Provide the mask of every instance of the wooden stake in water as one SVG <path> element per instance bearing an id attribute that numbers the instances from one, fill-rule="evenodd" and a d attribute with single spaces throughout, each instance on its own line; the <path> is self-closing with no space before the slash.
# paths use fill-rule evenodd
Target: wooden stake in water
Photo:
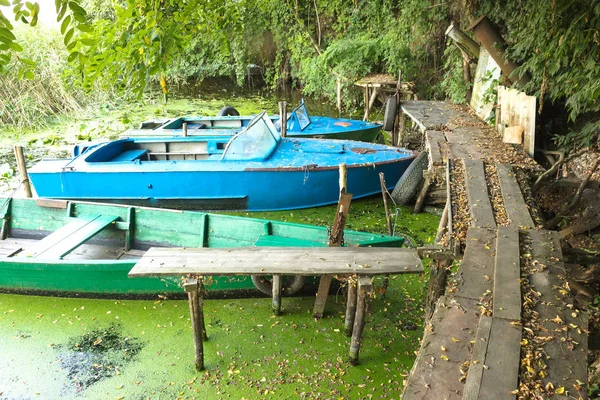
<path id="1" fill-rule="evenodd" d="M 32 192 L 25 164 L 24 156 L 23 151 L 23 146 L 14 146 L 14 150 L 17 163 L 17 167 L 21 178 L 21 182 L 23 185 L 25 197 L 30 198 L 32 197 Z"/>
<path id="2" fill-rule="evenodd" d="M 279 102 L 280 120 L 281 126 L 280 130 L 280 134 L 282 138 L 286 137 L 287 133 L 287 103 L 285 102 Z"/>

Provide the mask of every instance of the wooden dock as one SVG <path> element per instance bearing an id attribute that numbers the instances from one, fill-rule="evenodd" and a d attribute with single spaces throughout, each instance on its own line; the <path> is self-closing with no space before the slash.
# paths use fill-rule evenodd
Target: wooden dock
<path id="1" fill-rule="evenodd" d="M 403 399 L 504 399 L 529 398 L 587 398 L 587 313 L 576 308 L 567 283 L 558 232 L 538 229 L 534 212 L 525 200 L 527 193 L 525 180 L 516 177 L 524 171 L 539 168 L 523 150 L 504 143 L 497 132 L 474 116 L 467 108 L 444 102 L 426 101 L 404 101 L 401 105 L 403 116 L 400 120 L 410 118 L 423 134 L 429 155 L 430 167 L 437 176 L 447 176 L 449 216 L 444 235 L 440 235 L 438 254 L 454 254 L 458 268 L 451 274 L 426 326 L 419 354 L 405 386 Z M 444 175 L 439 172 L 440 168 L 449 170 Z M 443 256 L 433 263 L 442 263 Z"/>

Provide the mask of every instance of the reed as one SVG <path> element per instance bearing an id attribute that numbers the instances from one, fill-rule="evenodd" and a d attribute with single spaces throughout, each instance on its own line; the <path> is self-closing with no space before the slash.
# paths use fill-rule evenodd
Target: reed
<path id="1" fill-rule="evenodd" d="M 67 62 L 67 55 L 59 32 L 42 26 L 34 28 L 18 30 L 18 38 L 24 50 L 18 56 L 14 54 L 10 63 L 4 72 L 0 74 L 0 126 L 9 127 L 15 129 L 47 128 L 54 117 L 77 114 L 83 111 L 86 106 L 99 100 L 104 94 L 98 92 L 88 97 L 76 84 L 76 75 Z M 37 64 L 33 71 L 35 75 L 33 79 L 19 78 L 19 71 L 23 65 L 18 58 L 25 58 L 33 61 Z"/>

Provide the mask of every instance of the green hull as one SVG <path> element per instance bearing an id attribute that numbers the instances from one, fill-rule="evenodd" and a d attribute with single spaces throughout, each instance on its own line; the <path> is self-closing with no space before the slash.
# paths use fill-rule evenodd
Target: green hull
<path id="1" fill-rule="evenodd" d="M 266 245 L 273 246 L 326 246 L 328 237 L 326 228 L 290 223 L 187 211 L 180 211 L 76 202 L 54 202 L 52 207 L 43 207 L 31 199 L 0 199 L 4 224 L 3 233 L 8 236 L 2 243 L 6 245 L 17 243 L 20 238 L 41 238 L 76 221 L 80 217 L 88 215 L 108 215 L 118 217 L 117 221 L 107 226 L 85 243 L 106 246 L 101 248 L 124 249 L 127 243 L 134 249 L 145 250 L 153 246 L 186 247 L 233 247 Z M 48 258 L 43 256 L 31 257 L 26 246 L 18 255 L 0 257 L 0 291 L 47 294 L 62 294 L 72 296 L 146 296 L 167 293 L 182 293 L 180 276 L 167 279 L 144 278 L 128 279 L 127 274 L 137 259 L 114 259 L 104 258 L 98 252 L 86 259 L 86 254 L 69 253 L 63 257 Z M 345 230 L 345 242 L 349 245 L 391 247 L 399 247 L 404 242 L 402 238 Z M 214 291 L 255 291 L 251 279 L 246 277 L 214 277 L 208 289 Z"/>

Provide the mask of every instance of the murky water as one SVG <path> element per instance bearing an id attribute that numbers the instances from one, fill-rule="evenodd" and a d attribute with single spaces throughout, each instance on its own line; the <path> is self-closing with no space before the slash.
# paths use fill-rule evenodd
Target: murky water
<path id="1" fill-rule="evenodd" d="M 205 345 L 207 372 L 194 371 L 192 334 L 187 303 L 183 301 L 124 301 L 56 298 L 0 294 L 0 399 L 53 399 L 232 398 L 236 399 L 275 398 L 400 398 L 404 378 L 411 367 L 421 334 L 425 280 L 423 276 L 393 276 L 386 300 L 373 299 L 365 333 L 360 366 L 352 367 L 346 362 L 349 340 L 343 335 L 343 294 L 330 297 L 327 316 L 317 322 L 311 315 L 314 297 L 283 299 L 284 314 L 278 318 L 270 314 L 270 298 L 208 300 L 205 311 L 210 340 Z M 98 109 L 94 114 L 64 121 L 45 132 L 9 132 L 0 143 L 0 191 L 10 192 L 17 186 L 12 145 L 17 143 L 25 146 L 28 166 L 44 157 L 66 156 L 73 144 L 82 141 L 115 138 L 125 129 L 137 126 L 143 120 L 184 115 L 214 115 L 223 105 L 233 105 L 244 115 L 264 110 L 277 113 L 277 95 L 246 94 L 240 96 L 217 91 L 212 93 L 200 92 L 190 99 L 172 99 L 166 107 L 159 102 Z M 408 208 L 398 208 L 393 230 L 415 244 L 432 243 L 439 217 L 427 214 L 413 215 Z M 379 196 L 352 202 L 347 228 L 387 233 L 383 203 Z M 304 210 L 237 214 L 320 225 L 331 225 L 336 206 Z M 337 115 L 337 111 L 330 105 L 306 98 L 309 111 L 315 115 Z M 299 97 L 293 94 L 286 98 L 291 106 L 297 104 Z"/>

